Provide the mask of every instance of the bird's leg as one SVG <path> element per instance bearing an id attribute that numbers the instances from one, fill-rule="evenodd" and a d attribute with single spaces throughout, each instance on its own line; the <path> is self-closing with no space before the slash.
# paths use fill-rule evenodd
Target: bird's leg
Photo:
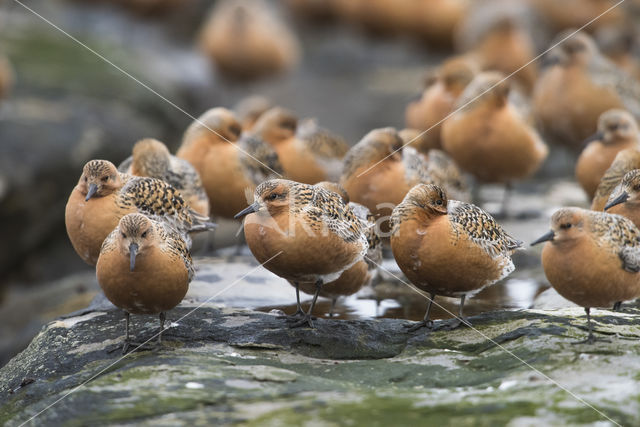
<path id="1" fill-rule="evenodd" d="M 329 317 L 333 317 L 334 315 L 334 311 L 337 300 L 337 297 L 334 297 L 333 299 L 332 297 L 330 310 L 328 316 Z"/>
<path id="2" fill-rule="evenodd" d="M 130 322 L 130 313 L 125 311 L 125 329 L 126 327 L 125 339 L 122 350 L 122 352 L 124 355 L 127 351 L 129 347 L 130 343 L 130 334 L 129 330 Z"/>
<path id="3" fill-rule="evenodd" d="M 512 191 L 512 185 L 510 181 L 505 184 L 505 190 L 503 194 L 500 211 L 495 214 L 493 218 L 500 219 L 504 219 L 508 218 L 508 206 Z"/>
<path id="4" fill-rule="evenodd" d="M 458 314 L 457 318 L 455 319 L 454 320 L 450 328 L 451 329 L 455 329 L 461 326 L 468 326 L 468 327 L 472 326 L 471 322 L 463 315 L 463 309 L 466 297 L 466 294 L 465 294 L 461 296 L 461 297 Z"/>
<path id="5" fill-rule="evenodd" d="M 312 313 L 318 297 L 322 289 L 323 282 L 321 278 L 316 281 L 316 290 L 312 301 L 308 311 L 303 317 L 303 318 L 290 326 L 293 328 L 303 326 L 306 324 L 313 329 L 314 327 L 312 319 Z"/>
<path id="6" fill-rule="evenodd" d="M 299 320 L 300 316 L 302 316 L 305 314 L 302 308 L 300 300 L 299 286 L 299 282 L 294 282 L 296 291 L 297 307 L 297 309 L 295 313 L 291 315 L 285 315 L 276 317 L 279 319 L 284 319 L 288 321 L 295 321 Z"/>
<path id="7" fill-rule="evenodd" d="M 158 345 L 161 345 L 162 343 L 162 332 L 164 331 L 164 327 L 166 319 L 166 314 L 165 312 L 161 312 L 159 315 L 160 325 L 160 330 L 158 336 L 158 342 L 157 340 Z"/>
<path id="8" fill-rule="evenodd" d="M 405 324 L 404 327 L 408 328 L 408 332 L 412 332 L 424 327 L 430 330 L 433 326 L 433 321 L 429 319 L 430 313 L 431 308 L 435 297 L 435 293 L 430 293 L 429 303 L 423 320 L 414 324 Z"/>
<path id="9" fill-rule="evenodd" d="M 590 307 L 585 307 L 586 316 L 587 316 L 588 337 L 583 340 L 572 342 L 572 344 L 592 344 L 597 341 L 610 342 L 610 340 L 600 338 L 596 338 L 593 332 L 593 326 L 590 315 Z"/>
<path id="10" fill-rule="evenodd" d="M 617 301 L 619 302 L 614 303 L 613 307 L 613 311 L 619 311 L 621 308 L 622 301 Z"/>

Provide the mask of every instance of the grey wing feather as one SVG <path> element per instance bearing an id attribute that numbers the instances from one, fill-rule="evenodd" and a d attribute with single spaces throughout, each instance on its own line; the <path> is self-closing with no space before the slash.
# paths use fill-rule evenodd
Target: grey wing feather
<path id="1" fill-rule="evenodd" d="M 132 167 L 133 158 L 134 157 L 130 156 L 127 158 L 122 162 L 120 164 L 117 168 L 119 172 L 124 173 L 130 173 L 131 165 Z"/>
<path id="2" fill-rule="evenodd" d="M 622 266 L 624 270 L 635 273 L 640 271 L 640 247 L 631 247 L 625 246 L 620 250 L 619 256 L 622 262 Z"/>

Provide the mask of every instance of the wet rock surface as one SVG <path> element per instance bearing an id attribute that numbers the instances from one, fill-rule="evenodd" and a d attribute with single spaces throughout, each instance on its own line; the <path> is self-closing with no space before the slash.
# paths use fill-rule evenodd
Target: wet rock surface
<path id="1" fill-rule="evenodd" d="M 590 345 L 571 343 L 586 336 L 583 309 L 497 311 L 470 318 L 475 327 L 448 330 L 449 321 L 437 321 L 436 331 L 407 333 L 402 320 L 317 320 L 317 329 L 291 329 L 276 315 L 216 306 L 184 304 L 168 313 L 173 325 L 164 333 L 164 345 L 159 349 L 139 351 L 121 356 L 124 327 L 122 313 L 98 302 L 94 307 L 47 324 L 29 347 L 0 370 L 0 423 L 15 426 L 44 410 L 33 423 L 76 425 L 103 423 L 162 425 L 203 423 L 294 424 L 305 422 L 323 424 L 361 422 L 374 419 L 374 425 L 422 423 L 444 425 L 473 425 L 590 424 L 594 423 L 632 425 L 639 423 L 640 393 L 636 382 L 640 367 L 638 348 L 640 327 L 634 317 L 640 310 L 628 304 L 622 312 L 595 310 L 597 337 L 611 340 Z M 135 316 L 133 333 L 138 340 L 153 339 L 158 321 L 150 316 Z"/>

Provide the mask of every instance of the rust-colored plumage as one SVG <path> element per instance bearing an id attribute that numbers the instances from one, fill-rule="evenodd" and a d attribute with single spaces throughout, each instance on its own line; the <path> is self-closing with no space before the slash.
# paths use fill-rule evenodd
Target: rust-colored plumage
<path id="1" fill-rule="evenodd" d="M 640 169 L 636 169 L 626 173 L 620 183 L 612 192 L 605 207 L 605 211 L 612 214 L 619 214 L 629 219 L 638 227 L 640 227 Z"/>
<path id="2" fill-rule="evenodd" d="M 215 108 L 207 111 L 189 126 L 183 137 L 182 144 L 176 155 L 190 162 L 200 174 L 205 189 L 209 198 L 211 215 L 231 218 L 246 205 L 249 196 L 260 182 L 282 173 L 276 153 L 269 145 L 258 139 L 247 135 L 240 137 L 241 129 L 240 124 L 232 112 L 223 108 Z"/>
<path id="3" fill-rule="evenodd" d="M 300 47 L 296 37 L 273 13 L 264 3 L 253 0 L 227 0 L 216 3 L 200 34 L 200 44 L 203 51 L 208 54 L 224 74 L 235 79 L 250 79 L 285 71 L 296 65 L 300 55 Z"/>
<path id="4" fill-rule="evenodd" d="M 476 76 L 457 101 L 456 107 L 461 109 L 444 122 L 442 130 L 443 147 L 463 170 L 472 174 L 482 182 L 491 182 L 506 183 L 531 176 L 540 166 L 548 154 L 548 149 L 535 130 L 511 102 L 508 97 L 510 88 L 501 73 L 485 72 Z"/>
<path id="5" fill-rule="evenodd" d="M 640 84 L 601 54 L 593 40 L 585 33 L 579 32 L 561 43 L 548 53 L 548 61 L 551 65 L 544 70 L 536 84 L 533 96 L 533 112 L 537 123 L 544 135 L 573 149 L 579 148 L 583 140 L 596 131 L 598 118 L 603 112 L 615 108 L 628 110 L 636 119 L 640 116 Z M 568 31 L 557 36 L 553 43 L 559 42 L 571 33 Z"/>
<path id="6" fill-rule="evenodd" d="M 418 326 L 429 326 L 429 310 L 435 295 L 461 297 L 460 316 L 462 320 L 462 309 L 465 297 L 476 293 L 510 274 L 515 268 L 510 257 L 515 250 L 521 247 L 522 243 L 509 236 L 495 220 L 485 211 L 474 205 L 448 199 L 445 193 L 440 187 L 430 184 L 421 184 L 412 188 L 401 203 L 393 210 L 392 223 L 391 247 L 398 266 L 412 283 L 421 290 L 429 293 L 431 297 L 425 318 Z"/>
<path id="7" fill-rule="evenodd" d="M 174 187 L 159 179 L 144 177 L 136 177 L 120 173 L 111 162 L 104 160 L 92 160 L 85 165 L 78 183 L 72 191 L 67 203 L 65 213 L 65 220 L 67 232 L 73 247 L 81 258 L 90 265 L 94 265 L 97 261 L 103 241 L 117 225 L 122 217 L 130 213 L 141 213 L 154 217 L 162 218 L 170 224 L 179 232 L 185 234 L 190 231 L 198 231 L 210 229 L 214 226 L 207 218 L 200 215 L 191 209 Z"/>
<path id="8" fill-rule="evenodd" d="M 122 216 L 117 226 L 104 240 L 96 266 L 97 279 L 107 298 L 116 306 L 126 312 L 126 327 L 125 350 L 129 342 L 129 314 L 160 314 L 161 331 L 158 337 L 159 343 L 164 325 L 164 313 L 179 304 L 185 295 L 194 273 L 191 257 L 184 237 L 166 222 L 154 220 L 142 214 L 135 213 Z"/>
<path id="9" fill-rule="evenodd" d="M 640 137 L 637 124 L 632 115 L 623 110 L 614 109 L 603 112 L 598 121 L 598 132 L 588 140 L 591 140 L 579 156 L 576 166 L 575 174 L 578 181 L 591 200 L 594 196 L 602 178 L 619 152 L 628 148 L 639 148 Z"/>
<path id="10" fill-rule="evenodd" d="M 475 62 L 465 57 L 458 57 L 444 62 L 442 66 L 427 79 L 425 88 L 420 98 L 408 105 L 405 112 L 405 122 L 407 127 L 425 131 L 419 139 L 411 144 L 419 151 L 425 153 L 432 148 L 438 148 L 442 147 L 441 134 L 442 121 L 453 111 L 456 100 L 477 72 L 477 66 Z"/>
<path id="11" fill-rule="evenodd" d="M 342 160 L 348 149 L 346 142 L 340 137 L 317 125 L 316 120 L 308 119 L 299 122 L 293 113 L 279 107 L 275 107 L 262 114 L 255 124 L 252 132 L 273 146 L 277 153 L 286 177 L 297 182 L 312 184 L 323 181 L 335 181 L 339 178 L 342 166 Z"/>
<path id="12" fill-rule="evenodd" d="M 259 185 L 256 189 L 253 203 L 236 216 L 247 215 L 244 224 L 245 238 L 251 251 L 260 263 L 264 263 L 264 267 L 281 277 L 293 282 L 313 282 L 316 288 L 313 302 L 307 314 L 294 325 L 299 326 L 306 324 L 311 325 L 311 312 L 324 283 L 329 283 L 339 278 L 341 274 L 363 259 L 369 248 L 365 231 L 366 225 L 342 199 L 340 195 L 321 187 L 285 180 L 269 180 Z"/>
<path id="13" fill-rule="evenodd" d="M 551 231 L 531 244 L 537 244 L 546 241 L 542 254 L 542 262 L 546 277 L 554 288 L 565 298 L 585 308 L 589 325 L 589 336 L 586 341 L 594 342 L 590 319 L 590 307 L 610 307 L 619 302 L 639 298 L 640 292 L 640 232 L 632 222 L 622 216 L 576 208 L 563 208 L 554 213 L 551 219 Z"/>

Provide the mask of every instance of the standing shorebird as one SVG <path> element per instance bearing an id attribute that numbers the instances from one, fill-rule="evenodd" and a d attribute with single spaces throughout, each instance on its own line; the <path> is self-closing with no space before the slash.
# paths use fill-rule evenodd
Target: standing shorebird
<path id="1" fill-rule="evenodd" d="M 493 284 L 509 275 L 515 268 L 510 257 L 514 251 L 522 247 L 522 243 L 508 235 L 489 214 L 475 205 L 447 199 L 445 192 L 438 186 L 430 184 L 421 184 L 412 188 L 401 203 L 393 210 L 392 223 L 391 248 L 398 265 L 405 275 L 417 288 L 430 294 L 429 302 L 424 320 L 411 327 L 412 331 L 425 326 L 429 328 L 434 324 L 429 318 L 431 306 L 436 295 L 461 298 L 456 327 L 463 323 L 470 324 L 463 316 L 463 308 L 466 297 L 474 295 L 485 287 Z"/>
<path id="2" fill-rule="evenodd" d="M 591 209 L 597 211 L 603 211 L 611 195 L 619 184 L 624 176 L 629 172 L 636 169 L 640 169 L 640 150 L 636 148 L 629 148 L 618 152 L 610 167 L 605 172 L 597 188 L 591 205 Z"/>
<path id="3" fill-rule="evenodd" d="M 273 146 L 282 165 L 286 178 L 302 183 L 313 184 L 323 181 L 334 181 L 338 180 L 342 167 L 342 160 L 348 150 L 346 142 L 340 137 L 319 126 L 314 119 L 306 119 L 299 122 L 293 113 L 279 107 L 275 107 L 264 113 L 259 117 L 252 130 L 254 134 Z"/>
<path id="4" fill-rule="evenodd" d="M 264 182 L 256 188 L 253 203 L 237 214 L 236 218 L 246 216 L 244 223 L 245 238 L 252 253 L 260 263 L 264 263 L 264 267 L 277 275 L 295 283 L 315 283 L 315 293 L 309 310 L 301 319 L 293 323 L 292 327 L 307 325 L 313 327 L 312 312 L 318 297 L 322 291 L 324 284 L 335 281 L 345 272 L 362 260 L 368 249 L 365 223 L 359 219 L 339 195 L 322 187 L 278 179 Z"/>
<path id="5" fill-rule="evenodd" d="M 640 227 L 640 169 L 635 169 L 625 174 L 619 185 L 614 190 L 610 196 L 604 210 L 611 214 L 619 214 L 629 219 L 638 227 Z"/>
<path id="6" fill-rule="evenodd" d="M 535 173 L 547 156 L 549 150 L 536 131 L 509 98 L 510 86 L 502 74 L 494 72 L 484 72 L 477 75 L 459 98 L 456 105 L 460 109 L 444 122 L 442 130 L 443 147 L 463 170 L 472 174 L 481 182 L 494 183 L 505 183 L 508 192 L 510 184 L 514 181 L 526 178 Z M 507 192 L 503 201 L 502 213 L 506 212 Z"/>
<path id="7" fill-rule="evenodd" d="M 257 138 L 246 135 L 241 136 L 241 127 L 234 113 L 224 108 L 214 108 L 207 111 L 189 126 L 184 135 L 181 146 L 178 150 L 177 156 L 191 162 L 199 173 L 210 201 L 210 210 L 212 217 L 232 218 L 240 210 L 246 206 L 248 194 L 250 195 L 258 184 L 267 179 L 278 177 L 282 171 L 277 155 L 269 145 Z"/>
<path id="8" fill-rule="evenodd" d="M 637 124 L 633 116 L 624 110 L 614 109 L 605 112 L 598 118 L 598 131 L 584 142 L 586 146 L 578 158 L 575 171 L 576 178 L 586 193 L 591 201 L 603 176 L 614 160 L 618 152 L 628 148 L 640 148 L 640 137 Z"/>
<path id="9" fill-rule="evenodd" d="M 158 343 L 160 343 L 166 317 L 165 312 L 177 306 L 184 298 L 194 274 L 194 269 L 187 245 L 181 234 L 165 222 L 154 220 L 142 214 L 128 214 L 121 218 L 117 226 L 105 239 L 96 265 L 97 281 L 108 299 L 116 306 L 125 311 L 126 331 L 123 354 L 131 344 L 129 330 L 130 314 L 159 314 L 160 324 L 160 331 L 158 335 Z"/>
<path id="10" fill-rule="evenodd" d="M 122 217 L 130 213 L 142 213 L 155 217 L 163 218 L 181 233 L 185 234 L 189 246 L 191 242 L 186 232 L 210 230 L 216 225 L 210 222 L 208 217 L 201 216 L 191 209 L 175 188 L 160 179 L 132 176 L 118 172 L 114 164 L 105 160 L 92 160 L 85 165 L 79 181 L 72 191 L 65 208 L 65 222 L 68 235 L 74 248 L 80 257 L 88 264 L 96 265 L 103 241 L 118 224 Z"/>
<path id="11" fill-rule="evenodd" d="M 640 297 L 640 232 L 631 221 L 622 216 L 576 208 L 564 208 L 555 212 L 551 219 L 551 230 L 531 244 L 532 246 L 546 241 L 542 253 L 542 262 L 546 277 L 559 294 L 571 301 L 585 308 L 589 333 L 588 338 L 580 343 L 591 343 L 595 341 L 590 315 L 590 307 L 617 307 L 623 301 L 634 299 Z"/>
<path id="12" fill-rule="evenodd" d="M 118 167 L 119 172 L 133 175 L 150 177 L 160 179 L 168 183 L 178 190 L 182 196 L 192 209 L 201 215 L 209 216 L 209 200 L 197 170 L 187 161 L 172 155 L 164 144 L 156 139 L 147 138 L 139 141 L 134 145 L 131 156 L 123 161 Z"/>
<path id="13" fill-rule="evenodd" d="M 366 226 L 364 232 L 367 238 L 368 247 L 366 256 L 341 274 L 339 278 L 331 282 L 323 284 L 322 290 L 319 296 L 331 299 L 331 306 L 329 317 L 333 316 L 335 305 L 339 297 L 349 296 L 354 294 L 364 287 L 369 285 L 376 277 L 378 267 L 382 261 L 382 247 L 381 240 L 376 229 L 375 218 L 365 206 L 349 201 L 349 197 L 345 190 L 337 183 L 324 181 L 316 185 L 338 194 L 354 213 Z M 299 290 L 311 295 L 315 295 L 315 282 L 289 282 L 296 288 L 297 310 L 293 318 L 304 314 L 300 303 Z"/>
<path id="14" fill-rule="evenodd" d="M 627 109 L 636 119 L 640 118 L 640 84 L 601 54 L 592 38 L 583 32 L 578 32 L 555 47 L 548 54 L 547 61 L 550 65 L 542 73 L 535 85 L 532 102 L 534 115 L 541 131 L 545 136 L 572 149 L 579 149 L 581 142 L 596 131 L 596 127 L 600 114 L 612 108 Z M 557 36 L 554 42 L 559 42 L 574 31 L 569 30 Z"/>

